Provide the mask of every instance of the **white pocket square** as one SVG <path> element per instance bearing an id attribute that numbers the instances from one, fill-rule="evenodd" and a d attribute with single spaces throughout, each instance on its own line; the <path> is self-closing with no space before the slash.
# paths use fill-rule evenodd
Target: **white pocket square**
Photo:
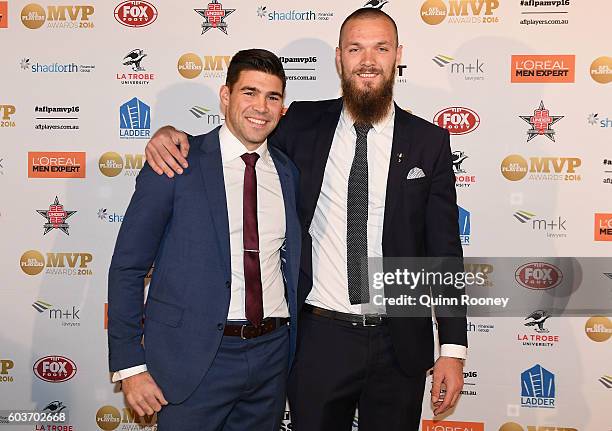
<path id="1" fill-rule="evenodd" d="M 415 167 L 411 169 L 407 175 L 406 180 L 411 180 L 425 177 L 426 176 L 422 169 L 418 167 Z"/>

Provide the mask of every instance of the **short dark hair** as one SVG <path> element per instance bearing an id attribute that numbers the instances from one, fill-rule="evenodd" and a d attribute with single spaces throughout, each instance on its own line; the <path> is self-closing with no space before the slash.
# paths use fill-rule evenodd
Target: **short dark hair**
<path id="1" fill-rule="evenodd" d="M 394 20 L 388 14 L 383 11 L 379 9 L 373 8 L 360 8 L 355 11 L 348 16 L 341 25 L 339 37 L 339 47 L 341 47 L 341 43 L 342 33 L 346 25 L 350 20 L 355 19 L 380 18 L 387 19 L 392 24 L 395 31 L 395 39 L 396 45 L 399 45 L 398 32 L 397 26 Z"/>
<path id="2" fill-rule="evenodd" d="M 284 95 L 286 84 L 286 76 L 280 59 L 273 53 L 264 49 L 249 49 L 239 51 L 233 56 L 228 67 L 226 81 L 226 85 L 232 90 L 233 85 L 237 82 L 242 71 L 258 71 L 270 74 L 276 76 L 282 81 L 283 93 Z"/>

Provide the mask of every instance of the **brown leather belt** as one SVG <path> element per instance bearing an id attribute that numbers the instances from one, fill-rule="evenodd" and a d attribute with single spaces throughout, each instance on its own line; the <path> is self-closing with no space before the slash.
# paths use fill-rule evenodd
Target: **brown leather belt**
<path id="1" fill-rule="evenodd" d="M 366 315 L 338 312 L 318 307 L 308 304 L 303 304 L 303 311 L 316 315 L 336 320 L 346 321 L 354 324 L 366 327 L 386 325 L 389 318 L 383 315 L 365 314 Z"/>
<path id="2" fill-rule="evenodd" d="M 249 323 L 241 325 L 237 324 L 226 324 L 224 328 L 224 335 L 229 336 L 238 336 L 244 339 L 252 339 L 271 332 L 289 323 L 289 318 L 280 318 L 271 317 L 264 319 L 260 325 L 256 327 Z"/>

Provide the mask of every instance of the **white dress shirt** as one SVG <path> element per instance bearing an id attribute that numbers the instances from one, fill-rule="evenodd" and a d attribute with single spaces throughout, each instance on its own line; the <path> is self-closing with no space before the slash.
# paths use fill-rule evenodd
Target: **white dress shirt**
<path id="1" fill-rule="evenodd" d="M 280 180 L 265 141 L 256 151 L 260 156 L 255 166 L 257 179 L 257 213 L 259 240 L 259 249 L 264 313 L 264 317 L 289 317 L 281 268 L 280 251 L 284 243 L 286 231 L 285 209 Z M 243 253 L 243 196 L 245 164 L 241 157 L 247 151 L 243 144 L 235 138 L 226 126 L 222 126 L 219 133 L 229 223 L 232 282 L 228 320 L 245 320 L 245 287 Z"/>
<path id="2" fill-rule="evenodd" d="M 347 267 L 347 208 L 348 180 L 356 146 L 356 134 L 353 121 L 347 111 L 343 108 L 334 136 L 325 168 L 323 182 L 309 231 L 312 238 L 312 255 L 313 287 L 306 300 L 308 304 L 327 309 L 346 313 L 363 314 L 363 305 L 351 305 L 348 294 Z M 387 181 L 393 139 L 395 110 L 391 109 L 388 115 L 371 129 L 367 135 L 368 179 L 368 258 L 383 258 L 382 241 Z M 441 348 L 441 355 L 465 359 L 467 351 L 465 346 L 445 343 Z"/>
<path id="3" fill-rule="evenodd" d="M 285 209 L 280 180 L 266 141 L 256 151 L 260 156 L 255 166 L 257 181 L 257 211 L 263 303 L 264 317 L 290 317 L 284 294 L 285 290 L 281 266 L 280 251 L 285 241 L 286 231 Z M 243 198 L 245 163 L 241 158 L 242 154 L 249 152 L 224 124 L 219 131 L 219 136 L 229 225 L 231 265 L 231 296 L 227 320 L 246 320 L 245 305 L 245 289 L 243 251 Z M 114 372 L 112 380 L 114 382 L 148 370 L 145 364 Z"/>

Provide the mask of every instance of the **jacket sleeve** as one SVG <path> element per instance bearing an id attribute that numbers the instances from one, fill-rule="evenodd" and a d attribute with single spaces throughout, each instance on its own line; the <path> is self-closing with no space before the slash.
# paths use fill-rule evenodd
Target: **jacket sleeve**
<path id="1" fill-rule="evenodd" d="M 158 176 L 146 162 L 136 180 L 136 188 L 125 215 L 116 243 L 108 275 L 108 338 L 110 371 L 117 371 L 145 363 L 145 352 L 142 344 L 143 330 L 142 322 L 144 307 L 144 278 L 155 260 L 166 228 L 172 216 L 175 181 L 164 176 Z"/>
<path id="2" fill-rule="evenodd" d="M 426 246 L 428 256 L 453 257 L 463 257 L 462 249 L 459 236 L 458 211 L 455 184 L 455 176 L 453 172 L 449 133 L 445 130 L 443 135 L 439 153 L 434 166 L 431 187 L 426 212 L 427 227 L 426 232 Z"/>
<path id="3" fill-rule="evenodd" d="M 431 188 L 426 211 L 426 241 L 427 255 L 434 257 L 450 257 L 442 266 L 445 270 L 456 272 L 463 272 L 463 254 L 459 236 L 458 209 L 456 200 L 455 177 L 452 165 L 452 158 L 449 133 L 445 129 L 442 139 L 441 148 L 434 167 Z M 440 344 L 450 344 L 467 346 L 467 330 L 466 307 L 461 305 L 455 306 L 436 306 L 436 317 Z M 449 297 L 459 298 L 464 291 L 450 286 L 433 293 Z"/>

